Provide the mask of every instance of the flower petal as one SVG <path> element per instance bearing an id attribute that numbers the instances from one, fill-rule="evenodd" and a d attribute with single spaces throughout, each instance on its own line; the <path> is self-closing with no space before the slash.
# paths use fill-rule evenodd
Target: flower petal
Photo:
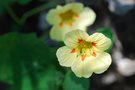
<path id="1" fill-rule="evenodd" d="M 112 59 L 111 61 L 111 56 L 107 53 L 103 52 L 102 54 L 97 54 L 97 57 L 96 58 L 92 60 L 90 57 L 89 62 L 86 62 L 89 64 L 92 71 L 98 74 L 105 72 L 109 67 L 111 65 Z"/>
<path id="2" fill-rule="evenodd" d="M 46 19 L 49 23 L 53 25 L 57 24 L 61 22 L 61 18 L 60 18 L 59 14 L 62 12 L 63 8 L 62 6 L 58 5 L 56 9 L 53 9 L 49 11 L 46 17 Z"/>
<path id="3" fill-rule="evenodd" d="M 62 27 L 58 25 L 54 25 L 56 26 L 53 26 L 50 32 L 50 35 L 51 39 L 58 41 L 63 41 L 66 34 L 67 33 L 73 30 L 80 29 L 85 31 L 87 29 L 84 27 L 77 27 L 71 26 L 73 27 L 67 26 L 66 25 Z"/>
<path id="4" fill-rule="evenodd" d="M 93 50 L 99 52 L 103 52 L 103 51 L 108 49 L 111 45 L 111 40 L 101 33 L 95 33 L 90 36 L 89 37 L 87 41 L 91 41 L 89 42 L 95 43 L 95 44 L 93 48 Z"/>
<path id="5" fill-rule="evenodd" d="M 88 8 L 84 8 L 84 10 L 79 14 L 80 16 L 80 18 L 76 19 L 75 25 L 80 26 L 88 26 L 93 24 L 96 18 L 96 14 L 95 13 L 92 9 Z"/>
<path id="6" fill-rule="evenodd" d="M 77 13 L 82 11 L 83 9 L 83 4 L 82 3 L 74 2 L 75 3 L 70 3 L 65 6 L 64 9 L 68 10 L 71 9 Z"/>
<path id="7" fill-rule="evenodd" d="M 90 56 L 85 58 L 85 59 L 83 62 L 78 56 L 78 60 L 77 58 L 76 61 L 75 60 L 71 67 L 72 71 L 74 72 L 76 76 L 81 77 L 89 78 L 92 74 L 94 72 L 98 74 L 102 73 L 107 70 L 110 65 L 112 61 L 110 55 L 107 53 L 103 52 L 102 54 L 97 54 L 97 56 L 95 57 Z"/>
<path id="8" fill-rule="evenodd" d="M 72 49 L 67 47 L 68 46 L 64 46 L 60 48 L 59 48 L 56 53 L 56 55 L 61 66 L 65 66 L 68 67 L 72 66 L 73 63 L 76 59 L 77 54 L 75 53 L 71 53 Z"/>
<path id="9" fill-rule="evenodd" d="M 50 32 L 50 37 L 52 40 L 61 41 L 63 40 L 65 33 L 69 32 L 68 31 L 67 29 L 63 28 L 62 28 L 58 25 L 54 25 L 56 26 L 53 26 Z"/>
<path id="10" fill-rule="evenodd" d="M 78 39 L 81 39 L 86 40 L 89 36 L 85 31 L 79 30 L 74 30 L 74 31 L 67 33 L 64 39 L 64 42 L 67 46 L 72 47 L 74 47 L 79 44 L 76 43 L 78 43 Z"/>
<path id="11" fill-rule="evenodd" d="M 89 78 L 92 74 L 93 73 L 90 67 L 92 67 L 86 62 L 89 60 L 86 60 L 87 58 L 83 61 L 78 57 L 78 59 L 76 59 L 76 60 L 71 67 L 72 71 L 74 72 L 76 76 L 81 77 Z"/>

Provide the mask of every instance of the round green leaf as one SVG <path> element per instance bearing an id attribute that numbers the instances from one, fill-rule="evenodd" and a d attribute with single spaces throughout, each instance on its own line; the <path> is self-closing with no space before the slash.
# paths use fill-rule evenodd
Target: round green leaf
<path id="1" fill-rule="evenodd" d="M 0 78 L 3 82 L 3 79 L 6 83 L 7 79 L 11 80 L 13 77 L 13 80 L 17 80 L 17 78 L 21 80 L 22 66 L 27 66 L 28 70 L 30 69 L 32 65 L 34 65 L 35 61 L 37 63 L 41 63 L 47 66 L 47 65 L 51 64 L 47 62 L 50 62 L 49 55 L 49 48 L 43 41 L 38 38 L 37 38 L 35 34 L 26 34 L 14 33 L 11 33 L 7 34 L 0 36 L 0 63 Z M 4 72 L 5 70 L 5 74 Z"/>
<path id="2" fill-rule="evenodd" d="M 65 79 L 63 85 L 63 89 L 66 90 L 88 90 L 89 88 L 89 79 L 81 78 L 76 77 L 73 73 L 74 72 L 68 72 L 65 77 Z"/>

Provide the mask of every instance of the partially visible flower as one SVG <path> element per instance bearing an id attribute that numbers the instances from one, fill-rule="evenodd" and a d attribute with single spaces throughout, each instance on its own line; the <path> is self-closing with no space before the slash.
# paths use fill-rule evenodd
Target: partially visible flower
<path id="1" fill-rule="evenodd" d="M 87 78 L 91 76 L 93 72 L 97 74 L 103 73 L 103 72 L 107 70 L 111 63 L 112 62 L 111 57 L 108 53 L 104 52 L 110 47 L 111 43 L 111 40 L 105 36 L 101 33 L 95 33 L 90 36 L 84 31 L 80 30 L 75 30 L 66 34 L 65 37 L 64 42 L 66 46 L 64 46 L 58 49 L 56 55 L 61 66 L 70 67 L 75 74 L 75 75 L 79 77 L 83 77 Z"/>
<path id="2" fill-rule="evenodd" d="M 65 34 L 70 31 L 77 29 L 80 29 L 85 31 L 87 26 L 92 25 L 95 20 L 96 16 L 93 10 L 87 7 L 84 8 L 82 4 L 80 3 L 72 3 L 68 4 L 64 6 L 57 6 L 56 9 L 54 9 L 50 10 L 48 14 L 47 15 L 47 20 L 52 26 L 53 24 L 53 28 L 51 30 L 50 35 L 52 39 L 60 41 L 64 39 Z"/>

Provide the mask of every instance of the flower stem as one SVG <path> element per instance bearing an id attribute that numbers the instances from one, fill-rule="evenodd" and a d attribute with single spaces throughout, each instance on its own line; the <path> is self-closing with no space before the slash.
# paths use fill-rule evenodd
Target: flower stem
<path id="1" fill-rule="evenodd" d="M 75 0 L 65 0 L 66 3 L 70 3 L 75 2 Z"/>
<path id="2" fill-rule="evenodd" d="M 11 9 L 9 5 L 5 5 L 5 9 L 6 9 L 8 13 L 17 24 L 20 24 L 20 18 L 16 15 L 12 9 L 12 7 Z"/>
<path id="3" fill-rule="evenodd" d="M 49 2 L 49 3 L 41 5 L 41 6 L 34 8 L 33 9 L 28 11 L 23 14 L 21 18 L 20 18 L 17 16 L 9 5 L 5 5 L 5 7 L 9 14 L 15 22 L 19 25 L 24 25 L 24 24 L 28 18 L 46 9 L 48 9 L 57 5 L 57 2 Z"/>

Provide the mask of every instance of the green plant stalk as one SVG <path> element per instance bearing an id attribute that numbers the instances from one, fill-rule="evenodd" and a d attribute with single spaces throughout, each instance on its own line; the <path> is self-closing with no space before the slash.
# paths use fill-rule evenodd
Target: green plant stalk
<path id="1" fill-rule="evenodd" d="M 74 1 L 76 0 L 65 0 L 66 5 L 68 3 L 76 2 Z"/>
<path id="2" fill-rule="evenodd" d="M 7 11 L 14 21 L 19 25 L 24 25 L 24 24 L 28 18 L 42 11 L 50 8 L 56 6 L 58 2 L 49 2 L 49 3 L 41 5 L 41 6 L 35 8 L 24 13 L 20 19 L 18 16 L 17 16 L 9 5 L 5 5 L 5 7 Z"/>
<path id="3" fill-rule="evenodd" d="M 18 24 L 20 24 L 20 21 L 19 16 L 18 18 L 14 12 L 13 12 L 12 8 L 9 7 L 9 5 L 5 5 L 5 8 L 14 21 Z"/>

